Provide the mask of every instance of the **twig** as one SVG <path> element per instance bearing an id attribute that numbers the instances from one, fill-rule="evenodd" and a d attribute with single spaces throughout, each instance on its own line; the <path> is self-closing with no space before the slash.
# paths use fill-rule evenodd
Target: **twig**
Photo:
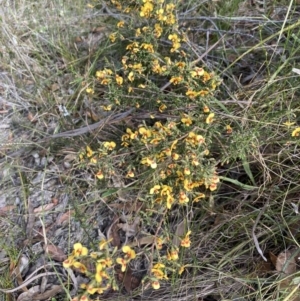
<path id="1" fill-rule="evenodd" d="M 268 203 L 266 203 L 262 209 L 261 209 L 259 214 L 256 219 L 254 226 L 253 224 L 252 233 L 252 237 L 256 248 L 259 254 L 260 254 L 264 261 L 267 261 L 266 257 L 263 254 L 263 252 L 260 247 L 259 244 L 257 237 L 255 233 L 256 228 L 261 217 L 265 211 L 268 205 Z"/>

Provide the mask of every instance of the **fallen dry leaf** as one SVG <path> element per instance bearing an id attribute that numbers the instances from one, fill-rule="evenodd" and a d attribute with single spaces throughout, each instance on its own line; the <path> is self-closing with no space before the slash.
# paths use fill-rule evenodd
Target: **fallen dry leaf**
<path id="1" fill-rule="evenodd" d="M 112 239 L 111 243 L 113 247 L 114 246 L 120 248 L 121 244 L 120 237 L 118 232 L 119 230 L 119 226 L 118 228 L 117 222 L 119 221 L 119 217 L 115 216 L 112 223 L 107 232 L 107 238 L 108 240 Z"/>
<path id="2" fill-rule="evenodd" d="M 11 206 L 5 206 L 1 208 L 0 209 L 0 216 L 6 216 L 9 211 L 11 211 L 17 207 L 13 205 L 9 205 Z"/>
<path id="3" fill-rule="evenodd" d="M 275 268 L 276 266 L 277 260 L 277 256 L 275 255 L 271 252 L 269 252 L 269 256 L 271 261 L 274 266 Z"/>
<path id="4" fill-rule="evenodd" d="M 27 291 L 20 294 L 18 297 L 17 301 L 31 301 L 34 295 L 37 295 L 35 294 L 39 293 L 39 285 L 37 285 L 31 288 Z"/>
<path id="5" fill-rule="evenodd" d="M 155 237 L 153 236 L 147 236 L 143 237 L 128 244 L 131 248 L 132 247 L 144 245 L 153 244 L 155 240 Z"/>
<path id="6" fill-rule="evenodd" d="M 26 227 L 26 231 L 27 237 L 29 241 L 32 239 L 32 233 L 35 220 L 35 218 L 34 209 L 32 201 L 29 198 L 28 203 L 28 214 Z"/>
<path id="7" fill-rule="evenodd" d="M 277 271 L 285 273 L 286 275 L 290 275 L 295 273 L 296 271 L 296 262 L 292 252 L 288 250 L 281 252 L 277 257 L 276 264 L 275 266 Z"/>
<path id="8" fill-rule="evenodd" d="M 181 241 L 180 237 L 184 235 L 185 233 L 185 221 L 183 220 L 177 225 L 175 233 L 173 240 L 173 245 L 179 247 Z"/>
<path id="9" fill-rule="evenodd" d="M 138 230 L 138 229 L 140 222 L 140 218 L 138 217 L 136 217 L 133 222 L 132 224 L 126 223 L 119 223 L 118 226 L 121 229 L 126 233 L 126 237 L 130 237 L 135 236 Z"/>
<path id="10" fill-rule="evenodd" d="M 129 266 L 128 268 L 127 266 L 126 272 L 121 272 L 121 271 L 118 267 L 116 270 L 116 277 L 119 283 L 124 286 L 127 292 L 131 292 L 139 286 L 141 282 L 141 279 L 137 278 L 138 277 L 133 276 L 132 271 Z"/>
<path id="11" fill-rule="evenodd" d="M 43 205 L 37 208 L 35 208 L 33 212 L 36 213 L 38 213 L 51 210 L 55 205 L 54 203 L 48 203 L 50 204 Z"/>
<path id="12" fill-rule="evenodd" d="M 75 211 L 74 210 L 70 210 L 68 211 L 63 214 L 57 219 L 56 224 L 59 225 L 63 224 L 65 221 L 69 221 L 72 214 L 74 214 Z"/>
<path id="13" fill-rule="evenodd" d="M 54 92 L 60 89 L 60 87 L 58 83 L 55 83 L 51 85 L 51 90 Z"/>
<path id="14" fill-rule="evenodd" d="M 53 285 L 51 288 L 43 293 L 39 294 L 33 296 L 31 300 L 46 300 L 51 298 L 55 296 L 59 293 L 64 291 L 64 288 L 60 285 Z"/>
<path id="15" fill-rule="evenodd" d="M 63 262 L 67 257 L 63 251 L 58 247 L 52 244 L 48 244 L 50 245 L 44 245 L 44 249 L 47 254 L 48 254 L 51 259 L 61 262 Z"/>
<path id="16" fill-rule="evenodd" d="M 52 201 L 52 202 L 54 205 L 55 207 L 58 203 L 60 201 L 56 198 L 53 198 Z"/>
<path id="17" fill-rule="evenodd" d="M 32 123 L 36 123 L 37 121 L 37 119 L 30 111 L 27 116 L 28 120 Z"/>

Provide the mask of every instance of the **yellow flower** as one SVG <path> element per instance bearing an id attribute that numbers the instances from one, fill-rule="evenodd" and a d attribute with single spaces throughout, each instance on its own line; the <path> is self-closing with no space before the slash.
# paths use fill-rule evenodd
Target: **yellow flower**
<path id="1" fill-rule="evenodd" d="M 104 177 L 104 175 L 102 171 L 100 169 L 96 174 L 95 176 L 100 180 L 102 180 Z"/>
<path id="2" fill-rule="evenodd" d="M 199 202 L 200 199 L 205 198 L 205 194 L 203 193 L 199 193 L 197 197 L 193 199 L 193 202 Z"/>
<path id="3" fill-rule="evenodd" d="M 116 147 L 116 143 L 114 141 L 108 142 L 109 141 L 105 142 L 104 141 L 103 145 L 106 149 L 111 150 L 112 150 Z"/>
<path id="4" fill-rule="evenodd" d="M 133 69 L 139 73 L 140 75 L 142 73 L 143 69 L 143 67 L 141 63 L 137 63 L 133 65 L 132 64 L 132 69 Z"/>
<path id="5" fill-rule="evenodd" d="M 87 88 L 86 91 L 87 93 L 93 95 L 94 94 L 94 90 L 91 88 Z"/>
<path id="6" fill-rule="evenodd" d="M 94 153 L 92 149 L 88 146 L 86 146 L 86 153 L 88 158 L 89 158 L 94 155 Z"/>
<path id="7" fill-rule="evenodd" d="M 150 31 L 150 30 L 149 26 L 144 26 L 142 29 L 143 32 L 146 33 Z"/>
<path id="8" fill-rule="evenodd" d="M 139 44 L 138 42 L 134 42 L 130 44 L 128 46 L 127 44 L 126 50 L 130 50 L 132 53 L 136 53 L 139 52 Z"/>
<path id="9" fill-rule="evenodd" d="M 186 266 L 184 265 L 185 266 L 180 266 L 179 271 L 178 269 L 178 274 L 181 275 L 184 271 Z"/>
<path id="10" fill-rule="evenodd" d="M 175 4 L 174 3 L 170 3 L 166 5 L 166 10 L 169 12 L 173 11 L 175 7 Z"/>
<path id="11" fill-rule="evenodd" d="M 134 73 L 131 71 L 128 75 L 128 80 L 131 82 L 135 81 L 134 80 Z"/>
<path id="12" fill-rule="evenodd" d="M 180 76 L 176 77 L 172 77 L 170 80 L 170 84 L 171 83 L 174 85 L 176 85 L 180 83 L 180 82 L 184 79 Z"/>
<path id="13" fill-rule="evenodd" d="M 182 119 L 181 117 L 181 122 L 187 126 L 190 126 L 192 123 L 192 119 L 191 121 L 190 117 L 183 117 Z"/>
<path id="14" fill-rule="evenodd" d="M 181 44 L 177 42 L 175 43 L 173 43 L 172 47 L 170 51 L 171 51 L 171 53 L 176 51 L 176 50 L 180 48 Z"/>
<path id="15" fill-rule="evenodd" d="M 107 76 L 112 74 L 113 73 L 112 70 L 105 68 L 104 70 L 100 70 L 96 72 L 96 76 L 98 80 L 103 79 Z"/>
<path id="16" fill-rule="evenodd" d="M 111 267 L 113 263 L 112 259 L 108 257 L 104 259 L 100 259 L 99 262 L 100 263 L 104 266 L 102 267 Z"/>
<path id="17" fill-rule="evenodd" d="M 215 183 L 211 183 L 209 187 L 210 191 L 215 191 L 217 188 L 217 184 Z"/>
<path id="18" fill-rule="evenodd" d="M 98 160 L 96 160 L 98 159 L 94 157 L 90 159 L 90 163 L 95 164 L 96 164 Z"/>
<path id="19" fill-rule="evenodd" d="M 193 99 L 198 95 L 197 92 L 189 89 L 186 93 L 186 94 L 189 98 Z"/>
<path id="20" fill-rule="evenodd" d="M 112 105 L 108 105 L 106 106 L 101 106 L 101 108 L 105 111 L 111 111 L 112 109 Z"/>
<path id="21" fill-rule="evenodd" d="M 73 265 L 73 267 L 77 269 L 80 273 L 86 274 L 87 273 L 87 269 L 85 265 L 79 262 L 75 262 Z"/>
<path id="22" fill-rule="evenodd" d="M 298 137 L 300 134 L 300 127 L 297 127 L 297 128 L 293 130 L 292 135 L 292 137 Z"/>
<path id="23" fill-rule="evenodd" d="M 96 268 L 95 280 L 99 283 L 103 282 L 102 281 L 102 273 L 103 267 L 101 263 L 97 263 Z"/>
<path id="24" fill-rule="evenodd" d="M 178 62 L 177 61 L 176 65 L 179 69 L 183 69 L 185 66 L 186 65 L 185 62 L 180 62 L 182 61 Z"/>
<path id="25" fill-rule="evenodd" d="M 161 187 L 160 185 L 156 185 L 150 189 L 150 194 L 158 194 Z"/>
<path id="26" fill-rule="evenodd" d="M 170 34 L 168 37 L 168 39 L 172 41 L 172 45 L 171 52 L 173 52 L 180 48 L 181 44 L 179 42 L 182 40 L 176 35 L 178 34 Z"/>
<path id="27" fill-rule="evenodd" d="M 210 111 L 209 107 L 205 105 L 203 108 L 203 112 L 205 113 L 209 113 Z"/>
<path id="28" fill-rule="evenodd" d="M 129 136 L 130 139 L 132 140 L 137 138 L 138 134 L 138 132 L 137 131 L 133 132 L 132 131 L 132 130 L 128 128 L 127 127 L 126 132 Z"/>
<path id="29" fill-rule="evenodd" d="M 153 169 L 154 169 L 158 166 L 157 165 L 156 161 L 148 157 L 145 158 L 144 157 L 141 161 L 141 165 L 142 164 L 149 166 Z"/>
<path id="30" fill-rule="evenodd" d="M 151 53 L 154 53 L 154 49 L 152 44 L 144 43 L 142 43 L 141 47 Z"/>
<path id="31" fill-rule="evenodd" d="M 186 192 L 181 191 L 179 194 L 179 203 L 181 204 L 188 203 L 189 201 L 189 199 L 185 193 Z"/>
<path id="32" fill-rule="evenodd" d="M 123 83 L 123 77 L 120 76 L 116 74 L 116 81 L 118 85 L 122 85 Z"/>
<path id="33" fill-rule="evenodd" d="M 140 16 L 142 17 L 149 18 L 151 16 L 151 12 L 152 12 L 154 8 L 153 4 L 149 1 L 146 1 L 144 5 L 141 7 Z"/>
<path id="34" fill-rule="evenodd" d="M 230 125 L 226 125 L 225 130 L 226 128 L 226 133 L 229 134 L 231 134 L 233 130 L 231 126 Z"/>
<path id="35" fill-rule="evenodd" d="M 167 203 L 167 208 L 170 209 L 171 209 L 173 202 L 174 204 L 174 199 L 173 195 L 169 194 L 167 194 L 167 201 L 166 199 Z"/>
<path id="36" fill-rule="evenodd" d="M 171 155 L 173 160 L 176 160 L 174 161 L 178 160 L 180 156 L 178 156 L 180 155 L 176 153 L 172 153 L 172 155 Z"/>
<path id="37" fill-rule="evenodd" d="M 135 37 L 136 36 L 137 37 L 141 36 L 141 29 L 140 28 L 136 29 Z"/>
<path id="38" fill-rule="evenodd" d="M 180 39 L 177 34 L 170 34 L 168 37 L 168 39 L 172 41 L 173 43 L 176 42 L 180 42 Z"/>
<path id="39" fill-rule="evenodd" d="M 190 132 L 188 135 L 187 139 L 186 137 L 186 142 L 191 145 L 195 146 L 200 145 L 206 142 L 205 141 L 205 140 L 203 136 L 202 135 L 198 135 L 193 132 Z"/>
<path id="40" fill-rule="evenodd" d="M 157 138 L 152 139 L 150 142 L 150 144 L 157 145 L 159 144 L 162 139 L 162 138 L 157 137 Z"/>
<path id="41" fill-rule="evenodd" d="M 74 261 L 74 256 L 70 256 L 63 262 L 63 266 L 64 268 L 68 268 L 72 267 L 73 263 L 74 265 L 75 259 Z"/>
<path id="42" fill-rule="evenodd" d="M 157 289 L 156 290 L 160 288 L 160 284 L 159 281 L 152 281 L 151 286 L 152 284 L 153 289 Z"/>
<path id="43" fill-rule="evenodd" d="M 123 246 L 122 251 L 127 254 L 125 256 L 126 260 L 130 260 L 135 258 L 136 256 L 136 255 L 135 251 L 128 246 Z"/>
<path id="44" fill-rule="evenodd" d="M 117 23 L 117 27 L 120 28 L 124 27 L 125 22 L 124 21 L 120 21 Z"/>
<path id="45" fill-rule="evenodd" d="M 172 63 L 171 58 L 170 57 L 166 57 L 164 58 L 167 64 L 167 65 L 171 65 Z"/>
<path id="46" fill-rule="evenodd" d="M 191 233 L 191 231 L 188 231 L 185 236 L 181 241 L 181 246 L 187 248 L 189 248 L 191 243 L 189 236 Z"/>
<path id="47" fill-rule="evenodd" d="M 206 119 L 206 123 L 209 124 L 213 122 L 214 120 L 215 113 L 214 115 L 214 113 L 210 113 L 207 117 Z"/>
<path id="48" fill-rule="evenodd" d="M 75 243 L 73 246 L 74 252 L 73 250 L 73 254 L 75 257 L 82 256 L 86 256 L 88 253 L 88 249 L 85 247 L 81 245 L 83 244 L 79 243 Z"/>
<path id="49" fill-rule="evenodd" d="M 144 127 L 140 127 L 139 130 L 139 132 L 143 139 L 146 139 L 151 137 L 152 135 L 151 131 L 147 129 Z"/>
<path id="50" fill-rule="evenodd" d="M 198 92 L 197 91 L 197 95 L 202 96 L 200 97 L 205 97 L 209 92 L 206 90 L 202 90 Z"/>
<path id="51" fill-rule="evenodd" d="M 116 262 L 121 265 L 121 271 L 124 272 L 125 272 L 127 264 L 127 261 L 123 258 L 118 258 L 117 257 Z"/>
<path id="52" fill-rule="evenodd" d="M 97 292 L 98 288 L 93 287 L 92 285 L 88 285 L 86 288 L 86 291 L 91 295 L 95 294 Z"/>
<path id="53" fill-rule="evenodd" d="M 285 125 L 289 128 L 296 123 L 294 122 L 286 121 L 288 122 L 283 123 L 283 125 Z"/>
<path id="54" fill-rule="evenodd" d="M 163 113 L 164 110 L 168 108 L 167 107 L 165 104 L 161 104 L 163 105 L 160 105 L 159 110 L 159 112 Z"/>
<path id="55" fill-rule="evenodd" d="M 113 33 L 109 35 L 109 38 L 112 43 L 114 43 L 116 39 L 116 33 Z"/>
<path id="56" fill-rule="evenodd" d="M 157 20 L 162 22 L 166 20 L 167 16 L 164 15 L 164 9 L 160 8 L 162 9 L 157 10 L 156 13 L 157 17 L 156 15 Z"/>
<path id="57" fill-rule="evenodd" d="M 156 23 L 154 26 L 154 36 L 157 38 L 159 38 L 161 35 L 163 31 L 163 30 L 159 23 Z"/>
<path id="58" fill-rule="evenodd" d="M 178 249 L 176 248 L 172 248 L 170 252 L 167 252 L 167 260 L 174 261 L 178 260 L 179 256 L 178 255 Z"/>
<path id="59" fill-rule="evenodd" d="M 126 174 L 126 177 L 133 178 L 135 175 L 133 171 L 131 170 L 127 172 L 129 173 Z"/>
<path id="60" fill-rule="evenodd" d="M 163 185 L 161 191 L 161 193 L 159 193 L 163 196 L 164 195 L 170 194 L 172 191 L 172 187 L 171 187 L 167 185 Z"/>
<path id="61" fill-rule="evenodd" d="M 166 71 L 166 66 L 161 67 L 158 61 L 159 60 L 154 60 L 152 64 L 152 71 L 155 73 L 161 74 Z"/>
<path id="62" fill-rule="evenodd" d="M 204 72 L 204 73 L 202 77 L 202 80 L 204 83 L 211 79 L 211 75 L 205 71 Z"/>
<path id="63" fill-rule="evenodd" d="M 165 275 L 165 274 L 161 269 L 157 269 L 153 268 L 151 271 L 151 272 L 155 278 L 160 279 L 164 279 Z"/>
<path id="64" fill-rule="evenodd" d="M 155 244 L 157 249 L 160 250 L 161 250 L 164 242 L 164 240 L 158 237 L 155 239 Z"/>
<path id="65" fill-rule="evenodd" d="M 101 83 L 103 85 L 109 85 L 107 84 L 111 83 L 111 79 L 108 79 L 106 78 L 102 80 Z"/>
<path id="66" fill-rule="evenodd" d="M 112 238 L 108 240 L 104 239 L 102 239 L 99 244 L 99 249 L 102 250 L 105 248 L 107 248 L 107 247 L 110 241 L 111 243 L 112 239 Z"/>
<path id="67" fill-rule="evenodd" d="M 200 76 L 204 75 L 204 71 L 205 72 L 203 68 L 196 67 L 195 69 L 190 72 L 191 76 L 191 77 L 196 78 L 200 77 Z"/>

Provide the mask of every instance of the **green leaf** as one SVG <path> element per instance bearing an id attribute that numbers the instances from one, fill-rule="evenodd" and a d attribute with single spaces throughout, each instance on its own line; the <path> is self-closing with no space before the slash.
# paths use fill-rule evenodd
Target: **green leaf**
<path id="1" fill-rule="evenodd" d="M 116 193 L 117 193 L 117 191 L 121 188 L 111 188 L 107 190 L 104 190 L 106 191 L 102 193 L 101 197 L 104 197 L 102 198 L 110 196 Z"/>
<path id="2" fill-rule="evenodd" d="M 245 184 L 242 183 L 236 180 L 229 178 L 221 176 L 218 177 L 221 179 L 221 180 L 229 182 L 238 186 L 246 190 L 251 190 L 258 189 L 258 187 L 257 186 L 253 186 Z"/>

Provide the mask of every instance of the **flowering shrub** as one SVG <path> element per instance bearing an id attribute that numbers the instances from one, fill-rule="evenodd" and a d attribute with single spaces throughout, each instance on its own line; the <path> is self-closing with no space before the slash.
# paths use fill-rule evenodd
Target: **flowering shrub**
<path id="1" fill-rule="evenodd" d="M 187 43 L 187 33 L 180 30 L 176 14 L 176 2 L 163 0 L 123 1 L 110 0 L 116 10 L 129 17 L 116 22 L 116 29 L 108 37 L 113 46 L 119 46 L 120 61 L 108 62 L 94 74 L 93 88 L 88 87 L 86 91 L 90 98 L 96 98 L 99 90 L 105 93 L 100 96 L 109 102 L 102 106 L 103 110 L 112 110 L 133 107 L 144 112 L 149 112 L 143 123 L 139 124 L 132 123 L 116 141 L 104 141 L 93 147 L 87 145 L 78 156 L 83 166 L 88 166 L 100 183 L 104 182 L 122 171 L 122 176 L 130 183 L 132 179 L 138 183 L 141 199 L 144 203 L 144 208 L 150 218 L 154 212 L 164 218 L 152 225 L 157 227 L 154 246 L 150 251 L 152 260 L 145 281 L 149 280 L 154 289 L 159 289 L 161 280 L 167 280 L 171 273 L 181 274 L 186 266 L 179 264 L 180 253 L 191 246 L 190 230 L 186 228 L 186 234 L 180 237 L 180 244 L 173 244 L 174 236 L 168 232 L 167 216 L 175 208 L 188 208 L 217 189 L 219 179 L 216 168 L 216 162 L 211 151 L 214 135 L 220 131 L 221 123 L 216 123 L 217 116 L 210 109 L 210 102 L 220 82 L 219 78 L 212 73 L 197 65 L 197 60 L 192 62 Z M 137 257 L 136 251 L 127 245 L 123 246 L 122 251 L 125 255 L 119 257 L 119 251 L 110 247 L 108 241 L 101 241 L 98 252 L 90 252 L 79 243 L 75 244 L 73 252 L 64 263 L 65 268 L 73 268 L 91 279 L 90 283 L 82 287 L 85 291 L 79 300 L 88 300 L 88 296 L 96 293 L 100 294 L 109 288 L 118 289 L 114 277 L 115 266 L 119 266 L 122 272 L 126 272 L 129 262 Z M 222 127 L 224 133 L 231 134 L 233 128 L 229 125 Z M 93 273 L 84 262 L 86 258 L 94 268 Z"/>

